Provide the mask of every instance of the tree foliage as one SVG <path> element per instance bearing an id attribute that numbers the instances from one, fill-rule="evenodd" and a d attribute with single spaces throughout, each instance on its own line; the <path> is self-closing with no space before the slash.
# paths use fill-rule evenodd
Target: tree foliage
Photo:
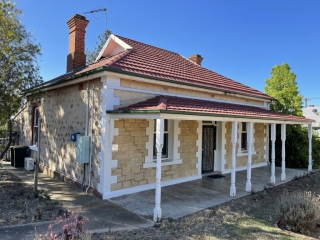
<path id="1" fill-rule="evenodd" d="M 98 36 L 99 41 L 97 42 L 96 43 L 92 50 L 86 49 L 85 53 L 86 55 L 87 63 L 89 64 L 94 62 L 105 44 L 108 38 L 111 34 L 111 31 L 107 30 L 106 29 L 103 33 Z"/>
<path id="2" fill-rule="evenodd" d="M 269 79 L 265 79 L 266 86 L 264 88 L 265 92 L 269 95 L 275 99 L 271 105 L 270 108 L 275 111 L 298 116 L 302 116 L 302 95 L 299 93 L 297 83 L 295 80 L 296 76 L 291 70 L 287 63 L 283 63 L 282 65 L 276 65 L 272 68 L 271 72 L 271 76 Z"/>
<path id="3" fill-rule="evenodd" d="M 37 64 L 37 58 L 41 53 L 39 44 L 35 44 L 33 35 L 29 30 L 28 32 L 22 22 L 21 16 L 22 11 L 17 8 L 16 5 L 9 0 L 2 0 L 0 3 L 0 79 L 0 125 L 6 124 L 9 118 L 15 114 L 22 105 L 24 100 L 21 95 L 22 91 L 32 88 L 41 83 L 42 79 L 39 74 L 39 68 Z M 7 125 L 11 127 L 11 122 Z M 0 156 L 2 157 L 3 153 Z"/>
<path id="4" fill-rule="evenodd" d="M 40 54 L 40 45 L 34 43 L 34 38 L 32 33 L 26 30 L 21 21 L 21 10 L 17 9 L 14 3 L 9 0 L 0 1 L 0 84 L 0 124 L 4 124 L 21 106 L 23 102 L 20 92 L 33 87 L 42 82 L 39 72 L 39 68 L 37 64 L 37 58 Z"/>
<path id="5" fill-rule="evenodd" d="M 270 78 L 265 80 L 266 85 L 264 89 L 266 93 L 274 98 L 274 100 L 270 107 L 271 109 L 275 111 L 298 116 L 302 116 L 302 95 L 299 93 L 297 84 L 295 80 L 296 76 L 291 70 L 287 63 L 283 63 L 282 65 L 277 65 L 272 68 Z M 286 142 L 285 146 L 286 158 L 286 167 L 297 168 L 307 168 L 308 166 L 309 153 L 308 144 L 309 146 L 308 129 L 298 125 L 290 125 L 286 124 Z M 281 166 L 282 162 L 282 154 L 281 126 L 278 123 L 276 130 L 275 155 L 275 161 L 277 166 Z M 320 139 L 315 135 L 313 135 L 312 142 L 312 146 L 313 167 L 317 169 L 320 165 Z M 270 143 L 269 156 L 271 156 L 271 141 Z"/>

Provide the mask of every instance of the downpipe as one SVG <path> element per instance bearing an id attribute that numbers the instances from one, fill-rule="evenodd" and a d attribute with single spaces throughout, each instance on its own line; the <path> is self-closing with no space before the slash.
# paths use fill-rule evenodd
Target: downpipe
<path id="1" fill-rule="evenodd" d="M 34 193 L 37 194 L 38 192 L 38 175 L 40 159 L 40 138 L 41 140 L 40 135 L 41 123 L 42 117 L 39 117 L 38 120 L 38 147 L 37 145 L 38 149 L 38 155 L 36 160 L 34 164 L 35 169 L 34 172 Z"/>
<path id="2" fill-rule="evenodd" d="M 91 161 L 92 159 L 92 149 L 93 133 L 93 125 L 95 109 L 94 106 L 94 84 L 93 82 L 92 95 L 92 115 L 91 120 L 92 118 L 91 123 L 91 135 L 90 148 L 89 152 L 90 150 L 89 163 L 89 175 L 88 177 L 89 181 L 88 186 L 86 190 L 86 195 L 88 192 L 89 187 L 90 189 L 91 181 L 91 177 L 92 165 L 91 167 L 92 163 Z"/>
<path id="3" fill-rule="evenodd" d="M 87 98 L 86 103 L 86 117 L 85 132 L 85 136 L 88 136 L 88 121 L 89 115 L 88 117 L 89 113 L 89 81 L 87 81 L 86 94 Z M 85 177 L 86 167 L 86 163 L 84 163 L 83 170 L 83 175 L 82 190 L 84 187 Z"/>

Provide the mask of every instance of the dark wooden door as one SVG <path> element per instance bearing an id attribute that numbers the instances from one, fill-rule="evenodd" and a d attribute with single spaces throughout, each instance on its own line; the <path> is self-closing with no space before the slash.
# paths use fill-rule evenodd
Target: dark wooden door
<path id="1" fill-rule="evenodd" d="M 214 151 L 216 148 L 216 126 L 203 126 L 202 141 L 202 173 L 214 172 Z"/>

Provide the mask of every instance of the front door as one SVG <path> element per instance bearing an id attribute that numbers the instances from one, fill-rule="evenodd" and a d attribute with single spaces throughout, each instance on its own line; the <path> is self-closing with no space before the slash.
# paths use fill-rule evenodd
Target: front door
<path id="1" fill-rule="evenodd" d="M 202 173 L 206 173 L 213 172 L 214 170 L 214 153 L 216 146 L 216 126 L 203 126 L 202 141 Z"/>

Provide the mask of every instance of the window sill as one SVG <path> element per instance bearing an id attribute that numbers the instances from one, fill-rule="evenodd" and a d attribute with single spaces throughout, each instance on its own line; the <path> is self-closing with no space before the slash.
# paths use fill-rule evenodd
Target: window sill
<path id="1" fill-rule="evenodd" d="M 247 150 L 245 151 L 239 152 L 238 151 L 237 156 L 248 156 L 248 151 Z M 256 154 L 256 152 L 254 151 L 252 151 L 252 155 Z"/>
<path id="2" fill-rule="evenodd" d="M 38 147 L 35 145 L 31 145 L 33 146 L 29 146 L 30 150 L 38 152 Z"/>
<path id="3" fill-rule="evenodd" d="M 178 164 L 182 164 L 182 160 L 180 159 L 175 160 L 163 159 L 161 163 L 161 166 L 165 166 Z M 154 161 L 152 162 L 144 163 L 143 166 L 143 168 L 151 168 L 156 167 L 156 161 Z"/>

